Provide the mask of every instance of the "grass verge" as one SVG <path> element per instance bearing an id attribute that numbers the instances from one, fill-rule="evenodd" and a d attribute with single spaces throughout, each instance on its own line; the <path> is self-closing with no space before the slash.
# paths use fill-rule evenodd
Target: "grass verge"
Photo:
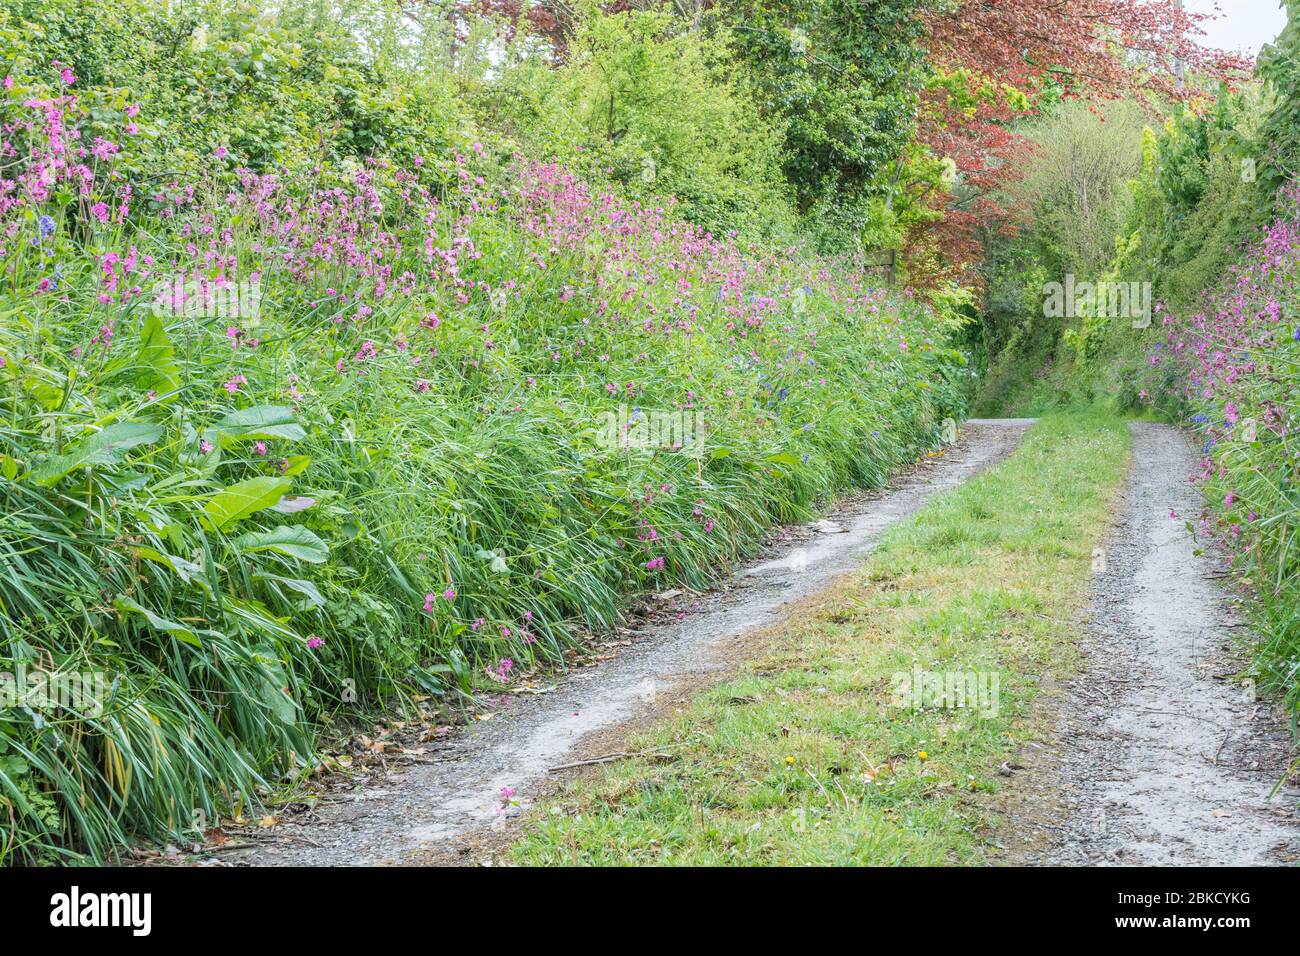
<path id="1" fill-rule="evenodd" d="M 996 821 L 990 796 L 1002 783 L 998 768 L 1035 731 L 1028 707 L 1043 683 L 1075 667 L 1072 622 L 1084 599 L 1093 551 L 1105 532 L 1111 502 L 1127 468 L 1129 438 L 1123 421 L 1096 412 L 1051 416 L 1033 427 L 1014 456 L 892 529 L 868 563 L 772 633 L 770 647 L 736 676 L 633 739 L 628 750 L 668 755 L 633 759 L 576 777 L 538 811 L 511 856 L 521 864 L 946 864 L 983 862 L 991 855 L 986 835 Z"/>

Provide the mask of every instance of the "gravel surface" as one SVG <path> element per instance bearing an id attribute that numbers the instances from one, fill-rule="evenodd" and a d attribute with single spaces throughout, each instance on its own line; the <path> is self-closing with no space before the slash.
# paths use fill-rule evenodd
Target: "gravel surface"
<path id="1" fill-rule="evenodd" d="M 765 555 L 715 591 L 699 597 L 698 606 L 682 619 L 643 625 L 613 658 L 556 678 L 548 694 L 511 698 L 507 706 L 444 743 L 432 762 L 405 770 L 320 803 L 301 823 L 287 822 L 267 832 L 254 848 L 223 854 L 226 863 L 257 865 L 368 865 L 422 862 L 473 844 L 477 836 L 504 826 L 545 788 L 549 769 L 584 758 L 592 741 L 617 739 L 620 726 L 661 713 L 677 699 L 672 688 L 721 679 L 746 648 L 746 639 L 781 619 L 785 605 L 827 588 L 836 576 L 855 569 L 889 526 L 919 510 L 933 495 L 957 486 L 1007 455 L 1017 446 L 1029 420 L 968 422 L 958 443 L 942 457 L 930 458 L 894 481 L 886 493 L 848 497 L 826 519 L 787 530 Z M 502 812 L 501 788 L 513 788 L 515 805 Z"/>
<path id="2" fill-rule="evenodd" d="M 1211 557 L 1199 556 L 1185 522 L 1199 514 L 1201 499 L 1189 480 L 1197 462 L 1189 435 L 1168 425 L 1133 423 L 1133 465 L 1113 531 L 1103 551 L 1095 555 L 1090 617 L 1083 639 L 1084 670 L 1052 705 L 1064 708 L 1056 744 L 1031 758 L 1036 783 L 1028 787 L 1022 813 L 1010 812 L 1010 828 L 1039 828 L 1043 839 L 1024 841 L 1010 854 L 1013 862 L 1035 864 L 1264 865 L 1300 862 L 1300 791 L 1289 786 L 1270 796 L 1286 771 L 1292 751 L 1290 737 L 1274 705 L 1256 698 L 1250 684 L 1237 677 L 1246 664 L 1241 642 L 1246 636 L 1225 576 Z"/>

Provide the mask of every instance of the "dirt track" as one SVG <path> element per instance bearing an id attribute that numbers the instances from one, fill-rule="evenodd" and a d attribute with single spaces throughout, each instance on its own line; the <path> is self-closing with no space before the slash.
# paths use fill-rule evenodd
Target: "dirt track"
<path id="1" fill-rule="evenodd" d="M 1286 771 L 1292 743 L 1275 709 L 1237 676 L 1245 664 L 1237 639 L 1245 633 L 1214 559 L 1197 555 L 1185 522 L 1199 514 L 1200 498 L 1188 480 L 1196 461 L 1188 434 L 1171 426 L 1135 422 L 1132 468 L 1110 539 L 1096 561 L 1089 622 L 1082 637 L 1086 664 L 1078 678 L 1044 704 L 1061 711 L 1058 741 L 1046 751 L 1025 756 L 1033 771 L 1022 782 L 1021 816 L 1010 814 L 1011 862 L 1034 864 L 1260 865 L 1300 862 L 1299 791 L 1290 787 L 1270 799 L 1270 793 Z"/>

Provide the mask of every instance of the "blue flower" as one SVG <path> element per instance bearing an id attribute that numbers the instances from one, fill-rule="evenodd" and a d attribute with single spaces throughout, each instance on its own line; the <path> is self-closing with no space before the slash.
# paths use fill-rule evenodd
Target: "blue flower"
<path id="1" fill-rule="evenodd" d="M 55 230 L 56 224 L 53 218 L 48 215 L 41 215 L 38 221 L 38 226 L 41 237 L 44 238 L 50 236 Z"/>
<path id="2" fill-rule="evenodd" d="M 1300 342 L 1300 325 L 1295 330 L 1293 334 L 1293 339 Z"/>
<path id="3" fill-rule="evenodd" d="M 1209 420 L 1206 415 L 1202 414 L 1197 414 L 1192 417 L 1192 422 L 1198 424 L 1202 424 Z"/>

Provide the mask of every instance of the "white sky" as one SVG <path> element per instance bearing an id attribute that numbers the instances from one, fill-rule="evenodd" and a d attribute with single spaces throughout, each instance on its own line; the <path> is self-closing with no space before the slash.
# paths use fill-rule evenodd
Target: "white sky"
<path id="1" fill-rule="evenodd" d="M 1192 12 L 1218 14 L 1217 18 L 1200 24 L 1207 35 L 1198 39 L 1207 46 L 1255 56 L 1264 44 L 1272 41 L 1286 24 L 1286 14 L 1279 0 L 1184 0 L 1184 7 Z"/>

